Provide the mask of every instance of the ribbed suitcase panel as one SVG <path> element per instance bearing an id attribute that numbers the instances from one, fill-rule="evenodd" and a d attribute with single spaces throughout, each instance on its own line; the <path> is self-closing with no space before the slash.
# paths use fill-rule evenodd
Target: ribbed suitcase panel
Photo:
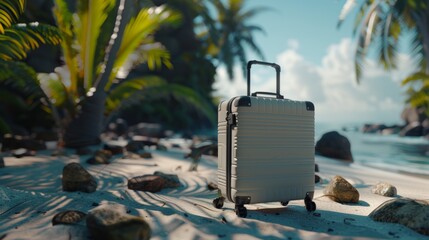
<path id="1" fill-rule="evenodd" d="M 232 196 L 251 196 L 251 203 L 278 201 L 285 201 L 304 198 L 306 193 L 314 191 L 314 111 L 307 111 L 305 102 L 267 98 L 251 98 L 251 107 L 236 107 L 237 114 L 237 126 L 233 131 L 233 150 L 231 175 Z"/>
<path id="2" fill-rule="evenodd" d="M 218 179 L 218 187 L 220 191 L 224 194 L 226 194 L 226 180 L 227 176 L 226 171 L 226 151 L 227 153 L 226 138 L 227 124 L 226 119 L 227 107 L 227 103 L 228 102 L 224 101 L 219 104 L 218 113 L 218 169 L 217 173 Z"/>

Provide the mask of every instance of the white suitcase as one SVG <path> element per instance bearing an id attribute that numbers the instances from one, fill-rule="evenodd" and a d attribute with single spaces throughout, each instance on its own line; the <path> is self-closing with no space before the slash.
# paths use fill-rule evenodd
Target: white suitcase
<path id="1" fill-rule="evenodd" d="M 282 205 L 286 206 L 290 200 L 304 199 L 307 211 L 314 211 L 316 206 L 313 200 L 315 176 L 314 145 L 314 105 L 307 101 L 295 101 L 284 99 L 280 92 L 280 66 L 276 64 L 257 61 L 249 61 L 247 65 L 247 81 L 248 87 L 247 96 L 239 96 L 220 103 L 218 109 L 218 179 L 219 197 L 212 202 L 216 208 L 222 208 L 225 199 L 235 203 L 235 211 L 238 216 L 247 217 L 247 210 L 243 204 L 279 201 Z M 270 66 L 276 69 L 277 85 L 276 93 L 262 92 L 256 92 L 250 95 L 250 69 L 253 64 L 258 64 Z M 258 97 L 257 94 L 274 95 L 277 97 Z"/>

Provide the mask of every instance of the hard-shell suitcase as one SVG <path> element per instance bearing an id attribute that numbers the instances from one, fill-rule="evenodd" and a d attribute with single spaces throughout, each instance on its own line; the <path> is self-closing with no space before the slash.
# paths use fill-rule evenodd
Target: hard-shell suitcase
<path id="1" fill-rule="evenodd" d="M 248 204 L 279 201 L 285 207 L 290 200 L 304 199 L 307 211 L 313 211 L 317 208 L 313 200 L 315 175 L 314 146 L 314 104 L 308 101 L 296 101 L 285 99 L 280 93 L 280 66 L 276 64 L 258 61 L 249 61 L 247 65 L 247 96 L 239 96 L 220 103 L 218 109 L 218 179 L 219 197 L 212 202 L 216 208 L 222 208 L 225 199 L 235 203 L 235 211 L 238 216 L 247 217 L 247 210 L 243 204 Z M 257 92 L 250 94 L 250 72 L 252 64 L 259 64 L 273 67 L 276 71 L 277 88 L 276 93 L 264 92 Z M 275 97 L 259 97 L 262 95 L 275 95 Z"/>

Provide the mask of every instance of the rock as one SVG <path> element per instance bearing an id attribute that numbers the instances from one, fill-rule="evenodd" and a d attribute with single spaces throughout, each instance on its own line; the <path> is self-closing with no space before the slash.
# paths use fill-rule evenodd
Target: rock
<path id="1" fill-rule="evenodd" d="M 0 168 L 4 168 L 5 166 L 4 158 L 1 156 L 0 157 Z"/>
<path id="2" fill-rule="evenodd" d="M 97 183 L 92 175 L 89 174 L 80 164 L 76 163 L 70 163 L 64 167 L 62 177 L 62 185 L 63 191 L 78 191 L 90 193 L 95 191 L 97 187 Z"/>
<path id="3" fill-rule="evenodd" d="M 113 122 L 108 124 L 108 130 L 113 132 L 114 133 L 118 136 L 122 136 L 126 134 L 128 130 L 128 125 L 126 121 L 126 120 L 119 118 Z"/>
<path id="4" fill-rule="evenodd" d="M 211 191 L 216 190 L 218 189 L 218 185 L 216 183 L 210 182 L 208 185 L 208 189 Z"/>
<path id="5" fill-rule="evenodd" d="M 106 143 L 105 143 L 103 147 L 104 150 L 110 151 L 113 155 L 122 154 L 123 154 L 126 144 L 126 143 L 115 141 L 110 141 Z"/>
<path id="6" fill-rule="evenodd" d="M 153 158 L 151 153 L 149 152 L 144 152 L 138 155 L 140 156 L 140 157 L 145 159 L 149 159 Z"/>
<path id="7" fill-rule="evenodd" d="M 167 151 L 168 150 L 166 146 L 162 144 L 159 143 L 156 145 L 156 149 L 160 151 Z"/>
<path id="8" fill-rule="evenodd" d="M 424 108 L 417 108 L 409 106 L 402 111 L 401 115 L 401 119 L 404 120 L 406 126 L 407 125 L 411 123 L 416 122 L 417 122 L 421 123 L 426 117 Z"/>
<path id="9" fill-rule="evenodd" d="M 128 180 L 128 189 L 140 191 L 146 191 L 154 193 L 161 191 L 164 187 L 165 183 L 166 180 L 159 176 L 151 175 L 145 175 L 136 177 L 133 178 Z"/>
<path id="10" fill-rule="evenodd" d="M 141 159 L 140 155 L 132 152 L 126 152 L 123 157 L 123 159 Z"/>
<path id="11" fill-rule="evenodd" d="M 414 122 L 410 123 L 401 130 L 399 134 L 402 136 L 418 137 L 423 135 L 424 128 L 423 127 L 419 122 Z"/>
<path id="12" fill-rule="evenodd" d="M 397 191 L 396 187 L 395 187 L 390 184 L 382 182 L 383 183 L 378 183 L 377 185 L 373 186 L 372 191 L 372 193 L 377 194 L 382 196 L 391 197 L 395 197 L 393 196 L 397 195 Z"/>
<path id="13" fill-rule="evenodd" d="M 400 135 L 403 136 L 425 136 L 429 131 L 429 119 L 425 112 L 427 110 L 423 107 L 415 108 L 417 107 L 406 107 L 401 114 L 401 118 L 403 119 L 405 123 L 405 127 L 401 130 Z"/>
<path id="14" fill-rule="evenodd" d="M 356 188 L 355 188 L 346 180 L 342 177 L 340 176 L 335 176 L 324 190 L 324 194 L 330 198 L 332 200 L 341 203 L 355 203 L 359 202 L 359 193 Z"/>
<path id="15" fill-rule="evenodd" d="M 144 146 L 142 143 L 134 141 L 131 141 L 126 145 L 125 149 L 130 152 L 137 153 L 142 150 L 143 150 Z"/>
<path id="16" fill-rule="evenodd" d="M 12 151 L 12 155 L 17 158 L 21 158 L 27 156 L 35 156 L 35 151 L 33 151 L 23 148 L 18 148 L 20 149 L 16 149 Z"/>
<path id="17" fill-rule="evenodd" d="M 404 126 L 396 125 L 392 125 L 388 126 L 384 124 L 373 124 L 367 123 L 366 125 L 365 123 L 361 130 L 364 133 L 376 133 L 384 135 L 388 135 L 395 134 L 399 133 L 403 127 Z"/>
<path id="18" fill-rule="evenodd" d="M 164 131 L 162 125 L 155 123 L 139 123 L 139 124 L 132 126 L 129 129 L 129 131 L 133 136 L 136 135 L 144 136 L 154 138 L 161 138 L 165 137 Z"/>
<path id="19" fill-rule="evenodd" d="M 166 174 L 159 171 L 154 172 L 155 177 L 156 176 L 160 176 L 166 179 L 167 180 L 167 184 L 166 187 L 169 188 L 179 187 L 181 185 L 178 176 L 175 174 Z"/>
<path id="20" fill-rule="evenodd" d="M 67 211 L 61 212 L 55 215 L 53 219 L 52 220 L 52 225 L 63 224 L 74 224 L 78 223 L 83 220 L 86 216 L 86 214 L 82 212 L 73 210 L 69 210 Z"/>
<path id="21" fill-rule="evenodd" d="M 112 205 L 103 205 L 93 209 L 89 212 L 86 220 L 87 226 L 92 238 L 98 240 L 146 240 L 150 239 L 151 235 L 151 230 L 149 225 L 143 218 L 127 214 Z"/>
<path id="22" fill-rule="evenodd" d="M 175 188 L 180 186 L 180 182 L 177 176 L 178 175 L 166 174 L 160 172 L 156 172 L 152 175 L 146 175 L 135 177 L 131 179 L 128 180 L 128 188 L 132 190 L 142 191 L 146 191 L 154 193 L 158 192 L 165 188 Z"/>
<path id="23" fill-rule="evenodd" d="M 406 199 L 393 199 L 387 201 L 383 203 L 369 214 L 369 217 L 375 221 L 384 222 L 394 223 L 398 223 L 403 225 L 421 234 L 429 236 L 429 201 Z"/>
<path id="24" fill-rule="evenodd" d="M 153 146 L 157 146 L 160 139 L 156 138 L 144 136 L 136 135 L 132 137 L 132 141 L 137 142 L 143 145 L 144 146 L 149 146 L 149 147 Z"/>
<path id="25" fill-rule="evenodd" d="M 364 133 L 378 133 L 382 131 L 387 128 L 387 126 L 383 124 L 375 124 L 365 123 L 361 130 Z"/>
<path id="26" fill-rule="evenodd" d="M 351 152 L 351 146 L 349 141 L 346 137 L 341 135 L 337 131 L 332 131 L 324 134 L 321 138 L 316 144 L 315 150 L 317 154 L 327 157 L 349 161 L 354 161 Z"/>
<path id="27" fill-rule="evenodd" d="M 112 156 L 112 153 L 108 150 L 100 150 L 96 151 L 93 157 L 92 157 L 87 160 L 87 163 L 92 164 L 108 164 L 110 163 L 109 159 L 110 160 Z"/>
<path id="28" fill-rule="evenodd" d="M 315 164 L 315 172 L 319 172 L 319 168 L 318 164 Z"/>
<path id="29" fill-rule="evenodd" d="M 422 123 L 423 129 L 424 127 L 423 131 L 423 135 L 427 137 L 429 137 L 429 118 L 425 119 Z"/>

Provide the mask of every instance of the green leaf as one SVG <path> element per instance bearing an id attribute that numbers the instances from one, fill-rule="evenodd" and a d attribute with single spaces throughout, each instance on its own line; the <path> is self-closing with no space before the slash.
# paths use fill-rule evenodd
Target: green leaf
<path id="1" fill-rule="evenodd" d="M 54 27 L 49 25 L 36 23 L 32 23 L 28 24 L 22 24 L 14 25 L 10 28 L 6 29 L 3 35 L 0 35 L 0 58 L 6 60 L 21 60 L 27 57 L 27 51 L 36 49 L 42 44 L 49 44 L 56 45 L 60 43 L 61 37 L 59 31 Z"/>
<path id="2" fill-rule="evenodd" d="M 429 75 L 427 73 L 423 72 L 417 72 L 412 74 L 403 80 L 402 79 L 401 85 L 403 86 L 410 83 L 417 81 L 428 81 L 429 79 Z"/>
<path id="3" fill-rule="evenodd" d="M 5 30 L 6 29 L 12 26 L 13 23 L 17 22 L 22 13 L 24 12 L 25 0 L 4 0 L 0 1 L 0 34 L 4 34 Z"/>
<path id="4" fill-rule="evenodd" d="M 138 91 L 155 86 L 164 85 L 165 81 L 161 78 L 156 76 L 144 76 L 146 77 L 132 79 L 123 81 L 111 90 L 106 101 L 106 111 L 109 112 L 113 111 L 119 108 L 124 100 L 132 97 Z"/>

